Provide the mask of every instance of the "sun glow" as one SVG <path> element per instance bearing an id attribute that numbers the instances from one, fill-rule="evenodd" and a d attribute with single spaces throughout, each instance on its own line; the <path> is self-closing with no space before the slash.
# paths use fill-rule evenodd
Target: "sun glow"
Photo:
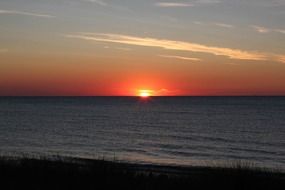
<path id="1" fill-rule="evenodd" d="M 148 98 L 146 97 L 152 96 L 152 90 L 139 90 L 138 92 L 138 96 L 144 98 Z"/>

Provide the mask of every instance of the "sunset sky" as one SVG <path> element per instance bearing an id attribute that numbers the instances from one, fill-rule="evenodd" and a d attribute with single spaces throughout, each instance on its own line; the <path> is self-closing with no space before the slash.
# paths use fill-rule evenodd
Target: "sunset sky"
<path id="1" fill-rule="evenodd" d="M 163 96 L 182 95 L 285 95 L 285 0 L 184 0 L 178 1 L 160 0 L 0 0 L 0 95 L 41 95 L 48 96 L 53 95 L 82 96 L 111 95 L 137 95 L 140 90 L 147 90 L 153 95 Z"/>

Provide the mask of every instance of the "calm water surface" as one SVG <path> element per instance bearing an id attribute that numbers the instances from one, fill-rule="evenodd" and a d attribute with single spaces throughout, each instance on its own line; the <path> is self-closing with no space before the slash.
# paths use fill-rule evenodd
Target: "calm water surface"
<path id="1" fill-rule="evenodd" d="M 104 157 L 111 159 L 115 156 L 117 159 L 134 162 L 182 165 L 200 165 L 244 160 L 255 163 L 260 166 L 285 168 L 285 97 L 155 97 L 144 100 L 134 97 L 52 97 L 48 98 L 22 97 L 0 97 L 0 154 L 20 154 L 24 153 L 41 154 L 56 154 L 70 156 L 92 158 Z"/>

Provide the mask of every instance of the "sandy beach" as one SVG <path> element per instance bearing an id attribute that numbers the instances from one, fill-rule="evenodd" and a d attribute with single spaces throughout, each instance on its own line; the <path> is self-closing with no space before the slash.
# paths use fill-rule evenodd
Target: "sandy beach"
<path id="1" fill-rule="evenodd" d="M 269 170 L 257 168 L 252 168 L 246 165 L 238 164 L 228 167 L 187 167 L 156 165 L 149 165 L 115 162 L 111 161 L 73 158 L 69 158 L 56 156 L 48 158 L 16 157 L 2 157 L 0 160 L 0 170 L 1 186 L 5 189 L 92 189 L 259 189 L 284 189 L 285 185 L 285 173 L 277 170 Z"/>

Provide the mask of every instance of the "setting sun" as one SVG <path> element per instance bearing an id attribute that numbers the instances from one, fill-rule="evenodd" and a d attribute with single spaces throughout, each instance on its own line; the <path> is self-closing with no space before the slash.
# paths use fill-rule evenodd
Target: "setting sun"
<path id="1" fill-rule="evenodd" d="M 152 92 L 152 90 L 139 90 L 138 95 L 139 96 L 143 98 L 146 98 L 153 95 Z"/>

